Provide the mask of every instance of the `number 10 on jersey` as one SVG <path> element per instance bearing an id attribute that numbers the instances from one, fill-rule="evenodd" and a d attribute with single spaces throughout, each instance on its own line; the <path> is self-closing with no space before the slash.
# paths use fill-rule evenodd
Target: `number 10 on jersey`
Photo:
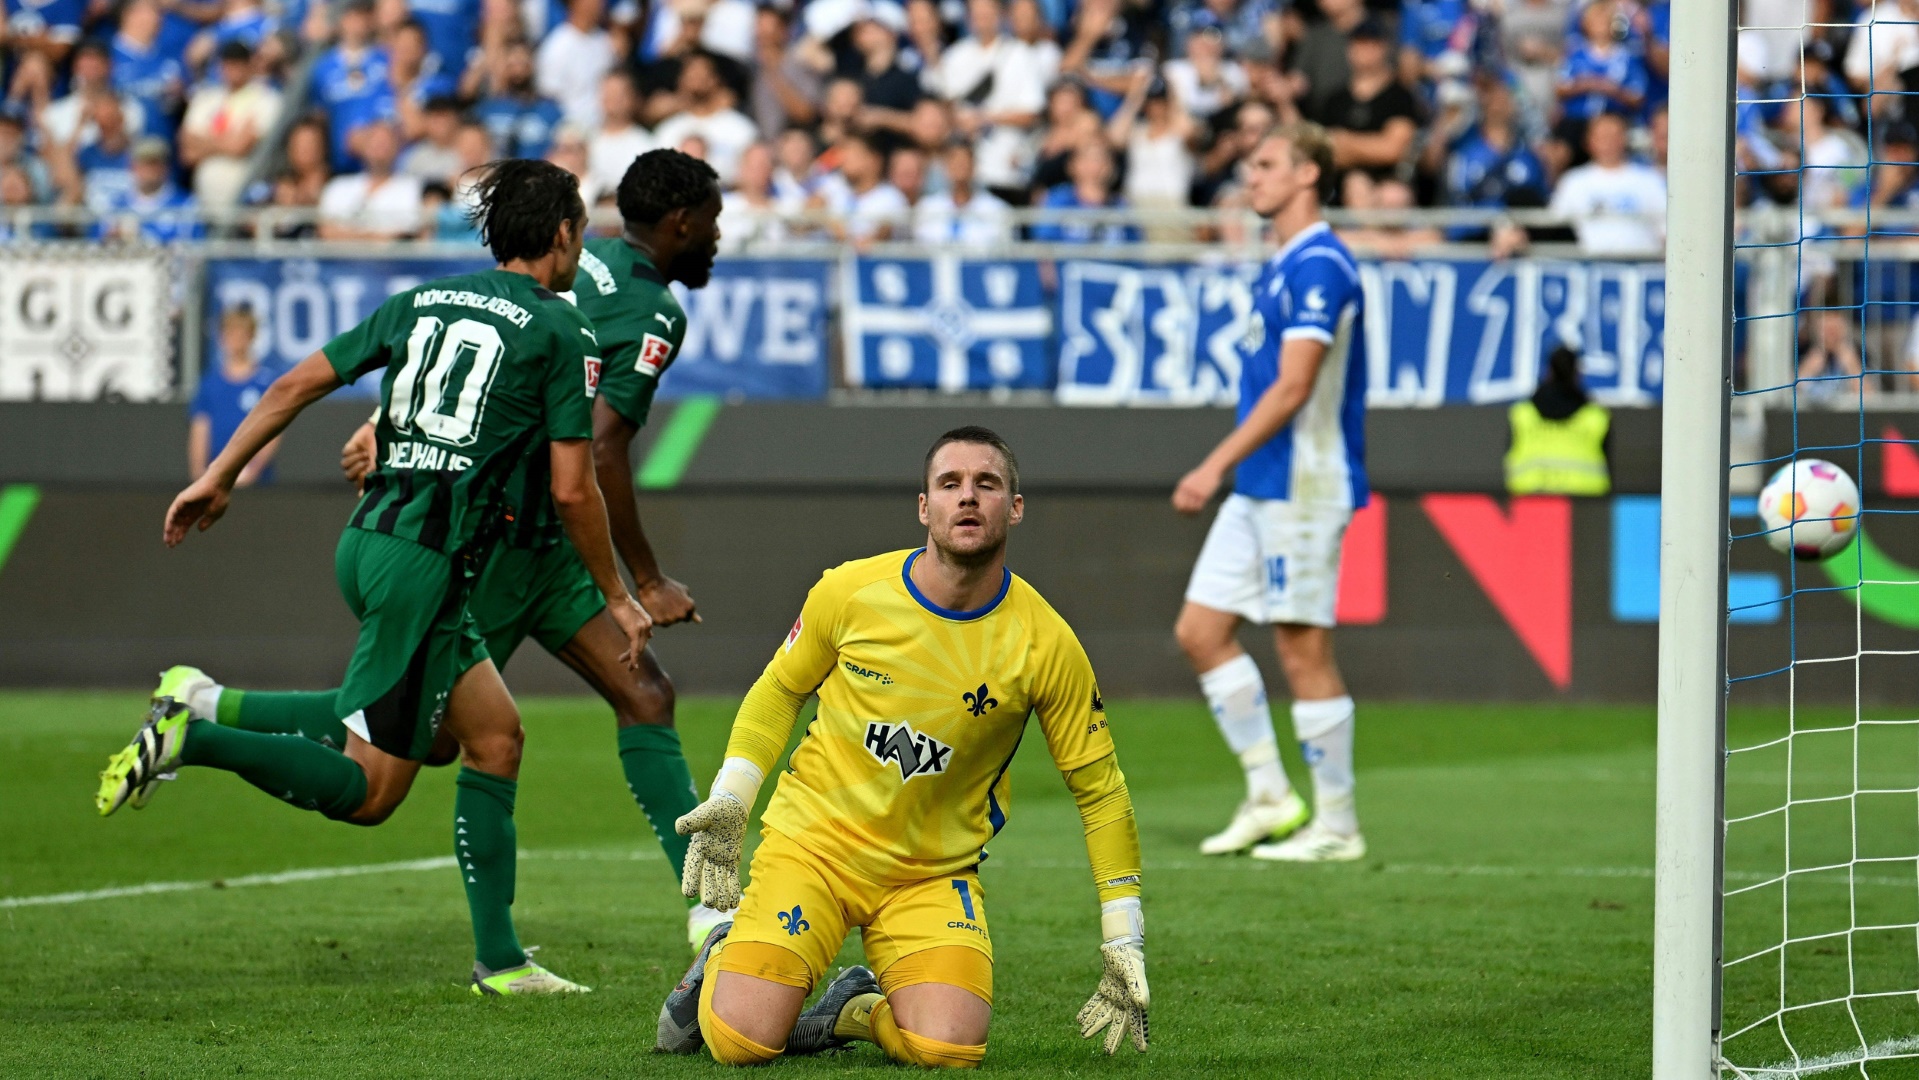
<path id="1" fill-rule="evenodd" d="M 407 341 L 407 359 L 394 378 L 389 395 L 388 419 L 401 434 L 418 434 L 436 442 L 454 446 L 469 446 L 476 440 L 487 394 L 505 348 L 498 327 L 475 319 L 461 319 L 447 324 L 435 316 L 419 317 Z"/>

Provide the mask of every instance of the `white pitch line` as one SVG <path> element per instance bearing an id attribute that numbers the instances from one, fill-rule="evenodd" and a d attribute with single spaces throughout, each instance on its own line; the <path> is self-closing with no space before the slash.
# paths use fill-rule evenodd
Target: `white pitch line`
<path id="1" fill-rule="evenodd" d="M 0 897 L 0 909 L 63 905 L 129 897 L 192 891 L 288 884 L 388 873 L 421 872 L 452 869 L 456 863 L 451 855 L 374 864 L 308 868 L 219 879 L 150 882 L 136 885 L 17 897 Z M 665 858 L 661 853 L 644 851 L 559 850 L 555 851 L 521 851 L 520 859 L 560 861 L 647 861 Z"/>
<path id="2" fill-rule="evenodd" d="M 1788 1062 L 1753 1068 L 1749 1070 L 1733 1066 L 1734 1071 L 1741 1076 L 1753 1078 L 1794 1078 L 1805 1077 L 1847 1068 L 1864 1062 L 1894 1058 L 1910 1057 L 1913 1051 L 1919 1050 L 1919 1036 L 1887 1040 L 1867 1047 L 1863 1053 L 1857 1048 L 1818 1057 L 1801 1059 L 1797 1064 Z"/>

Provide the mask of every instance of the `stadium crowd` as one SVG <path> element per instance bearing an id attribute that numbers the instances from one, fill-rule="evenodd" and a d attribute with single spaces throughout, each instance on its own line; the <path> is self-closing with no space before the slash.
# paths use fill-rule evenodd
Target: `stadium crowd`
<path id="1" fill-rule="evenodd" d="M 1663 213 L 1670 0 L 740 0 L 266 0 L 7 0 L 4 109 L 0 109 L 0 206 L 80 205 L 106 215 L 91 235 L 112 236 L 130 221 L 155 240 L 194 234 L 184 209 L 252 204 L 317 210 L 282 232 L 359 239 L 465 236 L 463 171 L 496 156 L 544 156 L 578 174 L 593 201 L 606 201 L 635 153 L 664 144 L 707 158 L 726 184 L 729 244 L 781 235 L 806 210 L 835 238 L 981 241 L 1008 236 L 1007 207 L 1136 208 L 1136 223 L 1070 222 L 1029 227 L 1034 238 L 1060 241 L 1193 235 L 1192 226 L 1150 211 L 1236 205 L 1238 171 L 1257 134 L 1278 119 L 1311 118 L 1334 131 L 1342 207 L 1552 208 L 1571 218 L 1602 211 Z M 1739 153 L 1747 167 L 1775 171 L 1746 185 L 1745 199 L 1793 200 L 1799 182 L 1792 165 L 1865 164 L 1869 121 L 1887 158 L 1919 157 L 1897 95 L 1866 95 L 1918 77 L 1919 0 L 1744 0 L 1750 25 L 1819 24 L 1806 29 L 1744 31 L 1740 41 Z M 1841 169 L 1806 174 L 1807 197 L 1821 203 L 1919 201 L 1918 170 L 1890 170 L 1873 182 Z M 1579 240 L 1593 253 L 1657 252 L 1661 225 L 1651 216 L 1582 223 Z M 1357 239 L 1388 249 L 1488 233 L 1369 228 Z M 1523 229 L 1493 227 L 1496 247 L 1524 243 Z M 291 120 L 256 177 L 249 162 Z"/>

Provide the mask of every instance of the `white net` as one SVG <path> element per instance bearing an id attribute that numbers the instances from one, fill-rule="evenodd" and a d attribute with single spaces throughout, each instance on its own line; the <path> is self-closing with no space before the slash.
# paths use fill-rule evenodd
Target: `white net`
<path id="1" fill-rule="evenodd" d="M 1887 553 L 1911 546 L 1919 474 L 1908 491 L 1904 472 L 1919 425 L 1895 412 L 1919 398 L 1913 320 L 1919 293 L 1919 17 L 1916 0 L 1745 0 L 1740 9 L 1735 120 L 1737 296 L 1732 444 L 1720 1024 L 1722 1069 L 1728 1076 L 1919 1076 L 1919 705 L 1912 702 L 1919 662 L 1919 577 Z M 1833 462 L 1855 478 L 1865 496 L 1859 538 L 1825 562 L 1794 562 L 1772 550 L 1751 493 L 1778 468 L 1807 457 Z"/>

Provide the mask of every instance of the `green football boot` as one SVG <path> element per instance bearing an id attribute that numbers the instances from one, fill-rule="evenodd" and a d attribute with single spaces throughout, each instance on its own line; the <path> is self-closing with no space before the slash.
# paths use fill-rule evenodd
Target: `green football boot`
<path id="1" fill-rule="evenodd" d="M 144 723 L 127 746 L 112 756 L 100 776 L 100 785 L 96 794 L 96 805 L 102 817 L 110 815 L 137 795 L 143 795 L 140 804 L 151 798 L 151 788 L 161 781 L 173 778 L 185 739 L 185 729 L 193 718 L 189 709 L 171 697 L 163 697 L 154 702 Z"/>
<path id="2" fill-rule="evenodd" d="M 215 682 L 199 668 L 183 665 L 177 665 L 162 672 L 160 682 L 151 695 L 151 700 L 155 701 L 169 697 L 178 702 L 190 704 L 196 694 L 216 686 Z M 195 714 L 197 719 L 216 720 L 215 716 Z"/>

